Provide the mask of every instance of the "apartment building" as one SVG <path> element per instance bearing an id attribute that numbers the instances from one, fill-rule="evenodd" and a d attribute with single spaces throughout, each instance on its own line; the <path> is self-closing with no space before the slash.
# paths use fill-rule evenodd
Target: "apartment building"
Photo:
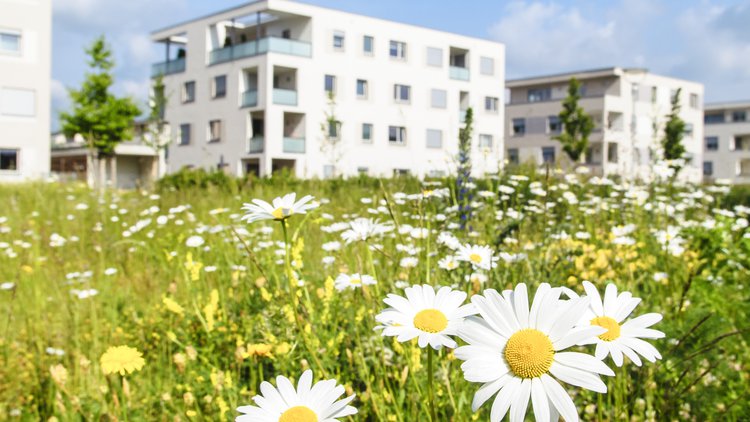
<path id="1" fill-rule="evenodd" d="M 706 104 L 704 108 L 705 137 L 703 169 L 704 180 L 710 182 L 720 179 L 728 180 L 733 183 L 750 183 L 750 101 Z"/>
<path id="2" fill-rule="evenodd" d="M 222 169 L 236 175 L 252 173 L 264 176 L 285 167 L 301 178 L 365 174 L 381 176 L 411 173 L 419 176 L 447 174 L 455 165 L 458 133 L 468 107 L 474 110 L 473 162 L 476 173 L 495 172 L 503 158 L 504 46 L 498 43 L 299 3 L 286 0 L 262 0 L 152 32 L 152 40 L 164 45 L 164 61 L 153 66 L 152 75 L 164 75 L 168 103 L 165 115 L 175 136 L 168 153 L 169 172 L 187 166 Z"/>
<path id="3" fill-rule="evenodd" d="M 49 171 L 50 91 L 51 69 L 51 0 L 0 0 L 0 182 L 13 182 L 46 177 Z"/>
<path id="4" fill-rule="evenodd" d="M 509 102 L 506 106 L 506 153 L 509 164 L 531 162 L 567 165 L 569 161 L 559 142 L 553 139 L 563 129 L 558 116 L 562 106 L 562 101 L 567 95 L 568 83 L 573 76 L 581 82 L 579 105 L 593 117 L 595 128 L 589 139 L 590 146 L 585 157 L 585 164 L 597 175 L 619 175 L 629 179 L 635 178 L 648 179 L 652 176 L 653 165 L 661 156 L 660 147 L 664 125 L 671 108 L 671 100 L 680 88 L 680 116 L 686 123 L 684 142 L 689 163 L 680 175 L 683 180 L 700 182 L 702 178 L 703 134 L 703 84 L 653 74 L 644 69 L 608 68 L 512 80 L 505 82 L 510 94 Z"/>

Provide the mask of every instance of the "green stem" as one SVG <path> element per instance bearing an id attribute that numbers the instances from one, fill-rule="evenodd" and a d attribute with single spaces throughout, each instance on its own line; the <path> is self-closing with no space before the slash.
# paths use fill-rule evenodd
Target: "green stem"
<path id="1" fill-rule="evenodd" d="M 436 410 L 434 396 L 434 369 L 433 358 L 434 350 L 429 344 L 427 348 L 428 350 L 428 396 L 431 419 L 432 422 L 437 422 Z"/>

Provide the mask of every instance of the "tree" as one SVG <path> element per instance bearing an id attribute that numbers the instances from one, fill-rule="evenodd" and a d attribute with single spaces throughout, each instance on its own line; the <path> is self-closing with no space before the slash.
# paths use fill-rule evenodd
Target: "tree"
<path id="1" fill-rule="evenodd" d="M 341 137 L 341 129 L 342 123 L 336 115 L 336 104 L 333 92 L 328 92 L 328 110 L 324 113 L 325 119 L 320 126 L 322 137 L 320 149 L 324 154 L 328 156 L 328 160 L 333 169 L 333 174 L 330 176 L 337 176 L 338 168 L 338 164 L 343 155 Z"/>
<path id="2" fill-rule="evenodd" d="M 462 229 L 466 229 L 471 217 L 471 204 L 472 198 L 470 190 L 471 188 L 471 140 L 473 125 L 473 112 L 472 108 L 467 108 L 465 116 L 464 127 L 459 129 L 459 141 L 457 179 L 456 184 L 458 209 L 460 218 L 460 225 Z"/>
<path id="3" fill-rule="evenodd" d="M 103 188 L 106 161 L 110 161 L 113 174 L 115 173 L 113 158 L 116 145 L 123 140 L 132 137 L 133 119 L 141 113 L 140 109 L 131 98 L 118 98 L 109 92 L 114 82 L 112 71 L 114 64 L 111 51 L 102 35 L 94 41 L 85 51 L 89 57 L 88 64 L 90 68 L 80 88 L 68 90 L 73 108 L 71 112 L 64 112 L 60 115 L 63 133 L 70 138 L 78 134 L 84 137 L 89 149 L 96 152 L 96 158 L 99 162 L 98 185 Z"/>
<path id="4" fill-rule="evenodd" d="M 679 100 L 681 89 L 678 89 L 671 100 L 671 110 L 664 128 L 664 138 L 662 139 L 663 159 L 669 163 L 674 172 L 673 174 L 675 177 L 682 167 L 682 160 L 685 154 L 686 150 L 682 142 L 684 135 L 686 125 L 684 121 L 678 116 L 681 108 Z"/>
<path id="5" fill-rule="evenodd" d="M 168 100 L 165 91 L 165 86 L 163 80 L 163 75 L 159 74 L 154 79 L 152 85 L 152 93 L 149 102 L 149 113 L 147 125 L 147 135 L 143 137 L 143 143 L 151 147 L 156 154 L 156 177 L 160 176 L 161 155 L 161 151 L 166 149 L 171 141 L 170 135 L 167 131 L 167 124 L 164 115 Z"/>
<path id="6" fill-rule="evenodd" d="M 580 97 L 580 82 L 575 78 L 571 78 L 568 88 L 568 95 L 563 102 L 563 108 L 559 114 L 560 122 L 563 125 L 561 134 L 553 138 L 559 141 L 562 145 L 563 149 L 573 162 L 579 162 L 588 148 L 588 138 L 594 127 L 593 118 L 578 105 Z"/>

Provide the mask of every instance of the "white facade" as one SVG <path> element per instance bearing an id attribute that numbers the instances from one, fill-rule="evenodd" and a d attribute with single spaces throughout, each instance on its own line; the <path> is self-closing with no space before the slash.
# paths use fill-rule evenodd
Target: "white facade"
<path id="1" fill-rule="evenodd" d="M 750 100 L 741 102 L 709 104 L 705 105 L 705 129 L 703 173 L 705 181 L 713 181 L 721 179 L 727 180 L 733 183 L 750 183 Z"/>
<path id="2" fill-rule="evenodd" d="M 510 101 L 506 106 L 506 155 L 511 164 L 533 161 L 539 164 L 565 162 L 567 158 L 559 142 L 551 138 L 558 134 L 561 126 L 557 120 L 571 77 L 577 78 L 582 84 L 579 105 L 594 118 L 595 128 L 589 139 L 590 148 L 586 156 L 586 163 L 594 174 L 619 175 L 628 178 L 650 179 L 655 162 L 661 158 L 661 142 L 664 126 L 671 109 L 671 99 L 676 91 L 681 88 L 680 102 L 681 106 L 680 116 L 687 124 L 684 140 L 689 163 L 680 173 L 681 179 L 699 183 L 702 178 L 703 132 L 703 84 L 652 74 L 642 69 L 609 68 L 508 81 L 506 84 L 510 91 Z"/>
<path id="3" fill-rule="evenodd" d="M 163 73 L 168 101 L 165 117 L 176 136 L 168 151 L 169 172 L 188 166 L 221 169 L 239 175 L 250 172 L 262 175 L 287 167 L 300 177 L 323 177 L 364 173 L 378 177 L 407 172 L 420 176 L 446 174 L 454 169 L 458 134 L 465 108 L 474 108 L 473 166 L 477 173 L 496 171 L 503 158 L 504 46 L 498 43 L 282 0 L 262 0 L 152 33 L 152 40 L 167 44 L 166 62 L 154 64 L 153 74 Z M 330 116 L 341 123 L 340 129 L 326 127 Z M 328 90 L 333 91 L 335 106 L 330 107 Z"/>
<path id="4" fill-rule="evenodd" d="M 48 175 L 50 166 L 49 140 L 50 122 L 51 38 L 51 0 L 0 0 L 0 182 L 11 182 L 43 178 Z"/>

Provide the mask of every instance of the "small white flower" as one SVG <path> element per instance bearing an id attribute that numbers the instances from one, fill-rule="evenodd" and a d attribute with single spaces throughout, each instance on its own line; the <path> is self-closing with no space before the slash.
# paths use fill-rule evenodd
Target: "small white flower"
<path id="1" fill-rule="evenodd" d="M 348 289 L 355 289 L 360 287 L 363 285 L 372 285 L 376 284 L 376 280 L 372 277 L 368 275 L 362 275 L 357 273 L 350 275 L 342 273 L 335 279 L 335 286 L 338 291 L 342 291 Z"/>
<path id="2" fill-rule="evenodd" d="M 205 242 L 203 238 L 201 236 L 195 235 L 194 236 L 190 236 L 186 241 L 186 246 L 191 247 L 198 247 L 202 246 Z"/>

